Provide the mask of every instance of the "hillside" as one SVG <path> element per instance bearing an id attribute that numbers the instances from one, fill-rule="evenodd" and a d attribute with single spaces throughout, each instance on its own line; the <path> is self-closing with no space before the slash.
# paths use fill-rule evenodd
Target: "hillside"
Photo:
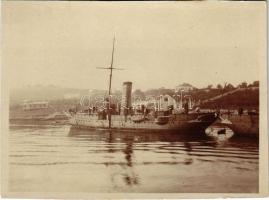
<path id="1" fill-rule="evenodd" d="M 200 105 L 203 108 L 228 108 L 235 109 L 239 107 L 247 108 L 251 109 L 253 108 L 257 109 L 259 106 L 259 88 L 243 88 L 238 90 L 233 93 L 229 93 L 227 94 L 211 100 L 212 101 L 206 101 Z"/>
<path id="2" fill-rule="evenodd" d="M 24 100 L 35 101 L 46 100 L 57 110 L 67 110 L 71 107 L 77 106 L 81 102 L 82 96 L 91 96 L 90 100 L 91 103 L 100 102 L 107 94 L 107 90 L 94 90 L 65 88 L 53 86 L 33 86 L 24 88 L 10 91 L 10 107 L 16 110 L 21 104 Z M 244 86 L 246 87 L 217 88 L 213 88 L 195 89 L 188 92 L 183 92 L 182 95 L 184 100 L 185 95 L 190 95 L 195 102 L 199 102 L 202 104 L 200 106 L 204 108 L 238 108 L 239 106 L 246 107 L 258 107 L 259 103 L 259 86 Z M 167 94 L 178 99 L 180 94 L 175 92 L 173 89 L 160 88 L 158 89 L 152 89 L 145 91 L 137 90 L 133 91 L 132 98 L 133 96 L 133 101 L 138 100 L 145 100 L 149 97 L 156 97 Z M 121 101 L 121 91 L 114 91 L 112 100 L 116 103 Z M 89 99 L 83 97 L 85 105 L 89 104 Z"/>

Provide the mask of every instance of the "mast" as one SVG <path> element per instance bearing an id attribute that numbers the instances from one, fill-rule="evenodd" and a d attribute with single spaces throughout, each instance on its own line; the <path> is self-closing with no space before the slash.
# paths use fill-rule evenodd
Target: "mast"
<path id="1" fill-rule="evenodd" d="M 115 41 L 115 37 L 114 35 L 113 44 L 112 55 L 111 60 L 111 64 L 109 70 L 110 68 L 110 72 L 109 87 L 109 98 L 110 100 L 111 90 L 112 76 L 113 68 L 114 54 L 114 49 Z"/>
<path id="2" fill-rule="evenodd" d="M 111 89 L 112 77 L 113 67 L 114 53 L 115 37 L 114 35 L 113 42 L 112 56 L 111 59 L 110 71 L 109 86 L 109 95 L 108 99 L 109 101 L 108 112 L 109 128 L 110 130 L 111 126 Z"/>
<path id="3" fill-rule="evenodd" d="M 115 37 L 114 35 L 113 42 L 112 54 L 110 67 L 105 68 L 103 67 L 97 67 L 100 69 L 106 69 L 110 70 L 109 81 L 109 86 L 108 95 L 109 95 L 108 99 L 109 103 L 108 101 L 109 104 L 108 111 L 109 129 L 112 127 L 111 126 L 111 92 L 112 78 L 112 74 L 114 69 L 121 70 L 123 69 L 119 68 L 115 68 L 113 67 L 114 57 L 114 53 L 115 41 Z"/>

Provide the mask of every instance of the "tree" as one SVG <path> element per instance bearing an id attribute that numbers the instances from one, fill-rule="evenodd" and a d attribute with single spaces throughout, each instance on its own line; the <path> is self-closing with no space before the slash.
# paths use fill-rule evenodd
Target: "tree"
<path id="1" fill-rule="evenodd" d="M 175 93 L 173 89 L 165 89 L 163 86 L 162 88 L 156 89 L 150 89 L 146 91 L 145 90 L 145 95 L 148 96 L 156 96 L 163 95 L 167 94 L 171 96 L 175 94 L 173 93 Z"/>
<path id="2" fill-rule="evenodd" d="M 229 90 L 233 90 L 234 88 L 234 86 L 233 85 L 229 83 L 230 84 L 225 85 L 225 89 Z"/>
<path id="3" fill-rule="evenodd" d="M 138 98 L 145 99 L 145 95 L 144 92 L 143 92 L 139 89 L 137 89 L 133 92 L 133 96 Z"/>
<path id="4" fill-rule="evenodd" d="M 213 85 L 211 84 L 207 86 L 207 89 L 211 90 L 213 87 Z"/>
<path id="5" fill-rule="evenodd" d="M 221 84 L 218 84 L 217 87 L 217 89 L 222 90 L 223 88 Z"/>
<path id="6" fill-rule="evenodd" d="M 241 82 L 243 83 L 239 84 L 239 87 L 242 88 L 247 88 L 248 84 L 245 82 Z"/>
<path id="7" fill-rule="evenodd" d="M 259 87 L 259 81 L 254 81 L 252 85 L 254 87 Z"/>

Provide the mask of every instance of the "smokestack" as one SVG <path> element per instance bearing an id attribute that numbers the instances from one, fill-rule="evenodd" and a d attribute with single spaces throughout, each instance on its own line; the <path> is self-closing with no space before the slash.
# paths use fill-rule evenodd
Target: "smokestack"
<path id="1" fill-rule="evenodd" d="M 131 98 L 132 88 L 132 82 L 124 82 L 123 84 L 123 88 L 122 97 L 121 106 L 123 110 L 123 112 L 122 113 L 126 115 L 127 114 L 129 114 L 131 106 L 132 106 Z"/>

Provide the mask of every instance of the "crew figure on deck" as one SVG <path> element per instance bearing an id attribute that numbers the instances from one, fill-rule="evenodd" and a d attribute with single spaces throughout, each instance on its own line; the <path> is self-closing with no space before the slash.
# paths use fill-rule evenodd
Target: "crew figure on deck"
<path id="1" fill-rule="evenodd" d="M 189 110 L 189 106 L 187 101 L 185 101 L 184 106 L 185 115 L 186 114 L 188 114 Z"/>

